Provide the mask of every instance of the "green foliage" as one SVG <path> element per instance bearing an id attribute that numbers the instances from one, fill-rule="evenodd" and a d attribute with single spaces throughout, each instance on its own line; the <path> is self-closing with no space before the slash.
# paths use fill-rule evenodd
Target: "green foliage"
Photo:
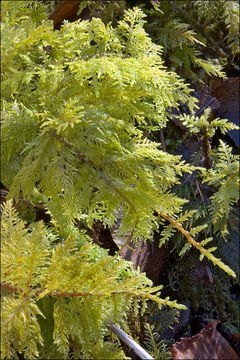
<path id="1" fill-rule="evenodd" d="M 239 3 L 235 1 L 230 1 L 226 2 L 224 10 L 225 22 L 228 29 L 228 33 L 226 37 L 229 47 L 232 51 L 233 55 L 239 54 L 239 39 L 238 35 L 239 29 Z"/>
<path id="2" fill-rule="evenodd" d="M 123 353 L 113 344 L 105 344 L 104 336 L 108 335 L 107 321 L 111 320 L 120 324 L 125 320 L 128 309 L 134 302 L 142 299 L 144 303 L 149 300 L 155 301 L 159 306 L 166 305 L 184 309 L 184 306 L 159 297 L 161 287 L 151 287 L 152 283 L 144 274 L 134 270 L 132 263 L 125 261 L 119 257 L 107 256 L 105 252 L 100 252 L 97 259 L 95 255 L 97 246 L 86 242 L 79 249 L 73 235 L 57 244 L 52 241 L 50 231 L 41 222 L 35 223 L 31 230 L 27 229 L 24 222 L 19 219 L 11 201 L 8 201 L 2 209 L 2 229 L 1 274 L 3 294 L 2 299 L 2 358 L 16 358 L 16 352 L 23 353 L 26 358 L 38 358 L 40 349 L 44 344 L 38 319 L 39 316 L 47 318 L 46 322 L 42 320 L 41 324 L 45 332 L 49 319 L 53 318 L 54 324 L 52 330 L 50 325 L 48 336 L 52 336 L 52 340 L 55 346 L 55 356 L 60 353 L 62 359 L 69 358 L 69 348 L 77 354 L 73 358 L 99 358 L 101 351 L 112 351 L 111 359 L 122 357 Z M 44 307 L 42 302 L 45 298 Z"/>
<path id="3" fill-rule="evenodd" d="M 194 109 L 195 100 L 190 94 L 190 90 L 176 74 L 165 70 L 161 58 L 161 48 L 153 43 L 143 29 L 145 15 L 137 8 L 126 13 L 115 29 L 95 18 L 91 21 L 78 21 L 74 23 L 65 23 L 59 31 L 54 32 L 51 22 L 43 19 L 40 24 L 34 23 L 29 16 L 23 19 L 22 28 L 26 31 L 17 31 L 7 12 L 4 19 L 2 48 L 7 54 L 2 62 L 3 76 L 2 173 L 3 182 L 10 190 L 9 197 L 18 197 L 20 193 L 27 199 L 44 203 L 61 235 L 74 233 L 74 221 L 84 219 L 89 227 L 96 219 L 111 227 L 114 224 L 119 207 L 123 206 L 123 217 L 119 232 L 123 237 L 131 232 L 134 241 L 150 239 L 158 224 L 154 211 L 176 217 L 186 200 L 177 197 L 171 190 L 184 172 L 190 172 L 195 169 L 181 161 L 179 156 L 174 156 L 158 150 L 158 144 L 145 138 L 139 126 L 155 123 L 161 127 L 165 126 L 171 115 L 171 107 L 178 108 L 180 102 L 187 103 L 190 110 Z M 51 46 L 51 53 L 44 51 L 45 45 Z"/>
<path id="4" fill-rule="evenodd" d="M 239 56 L 239 3 L 236 1 L 220 0 L 212 1 L 183 1 L 159 1 L 157 6 L 152 3 L 154 9 L 148 10 L 148 21 L 146 28 L 154 42 L 162 46 L 164 58 L 169 66 L 186 78 L 196 79 L 202 83 L 206 78 L 206 74 L 212 76 L 224 77 L 223 67 L 229 65 L 238 68 L 237 61 L 234 61 L 234 57 Z"/>
<path id="5" fill-rule="evenodd" d="M 210 108 L 206 108 L 204 111 L 203 115 L 199 117 L 195 116 L 192 116 L 185 114 L 179 117 L 185 126 L 193 133 L 198 133 L 202 131 L 204 131 L 208 137 L 213 137 L 217 129 L 219 129 L 223 135 L 229 131 L 229 130 L 238 129 L 240 128 L 226 119 L 214 118 L 213 120 L 209 120 L 209 117 L 211 110 Z"/>
<path id="6" fill-rule="evenodd" d="M 150 303 L 146 312 L 144 315 L 144 318 L 145 322 L 150 324 L 154 326 L 154 330 L 156 330 L 162 336 L 163 332 L 167 330 L 172 329 L 174 325 L 178 322 L 180 313 L 178 309 L 174 308 L 165 308 L 161 311 L 159 311 L 159 310 L 154 302 Z"/>
<path id="7" fill-rule="evenodd" d="M 230 154 L 232 149 L 220 140 L 220 145 L 217 152 L 215 153 L 213 167 L 207 171 L 203 171 L 203 181 L 209 184 L 214 186 L 217 190 L 211 197 L 210 213 L 212 214 L 212 219 L 214 226 L 215 232 L 219 232 L 223 237 L 228 233 L 227 224 L 227 220 L 229 216 L 231 210 L 234 204 L 238 202 L 239 198 L 239 156 Z"/>
<path id="8" fill-rule="evenodd" d="M 179 182 L 179 176 L 184 172 L 189 172 L 193 168 L 179 161 L 180 157 L 167 154 L 159 150 L 157 144 L 144 138 L 137 125 L 155 123 L 161 127 L 165 125 L 170 116 L 169 107 L 178 107 L 179 102 L 187 102 L 190 108 L 194 107 L 195 99 L 190 96 L 190 90 L 175 73 L 167 72 L 162 64 L 159 47 L 153 44 L 143 29 L 144 14 L 138 9 L 126 13 L 125 17 L 114 30 L 110 25 L 105 26 L 100 19 L 64 24 L 60 31 L 54 31 L 51 22 L 43 20 L 38 26 L 28 18 L 22 24 L 23 31 L 19 32 L 11 22 L 7 12 L 4 16 L 2 49 L 7 53 L 2 63 L 3 78 L 2 171 L 3 182 L 10 190 L 10 197 L 17 197 L 21 191 L 24 198 L 43 202 L 51 213 L 54 223 L 63 233 L 75 219 L 80 219 L 87 214 L 86 222 L 90 225 L 96 220 L 100 220 L 111 227 L 116 218 L 115 214 L 121 203 L 124 208 L 124 215 L 120 232 L 127 235 L 137 222 L 134 239 L 146 239 L 150 237 L 155 227 L 153 209 L 165 211 L 171 214 L 179 211 L 183 202 L 170 192 L 172 186 Z M 48 44 L 52 49 L 50 54 L 42 48 Z M 17 135 L 20 141 L 14 141 Z"/>
<path id="9" fill-rule="evenodd" d="M 179 257 L 172 267 L 168 274 L 168 283 L 173 292 L 177 291 L 180 298 L 184 297 L 185 301 L 189 301 L 191 304 L 191 312 L 192 316 L 196 315 L 203 314 L 205 318 L 213 318 L 219 320 L 220 322 L 224 322 L 224 326 L 231 327 L 235 331 L 239 332 L 239 305 L 238 300 L 232 292 L 233 284 L 239 284 L 239 276 L 232 281 L 226 273 L 221 271 L 218 267 L 214 267 L 210 264 L 203 260 L 200 264 L 195 253 L 194 255 L 191 249 L 190 252 L 183 262 Z M 219 252 L 220 245 L 218 248 L 218 255 L 228 258 L 234 254 L 238 253 L 238 237 L 236 237 L 236 242 L 232 248 L 233 252 L 227 252 L 225 248 Z M 236 272 L 239 273 L 239 257 L 236 263 Z M 212 282 L 208 277 L 209 272 L 212 279 Z M 170 312 L 174 311 L 176 309 L 171 309 Z M 181 336 L 190 336 L 185 334 Z M 160 320 L 162 315 L 160 314 Z M 232 243 L 223 243 L 228 244 Z"/>
<path id="10" fill-rule="evenodd" d="M 212 28 L 208 30 L 216 30 L 219 24 L 220 23 L 224 23 L 227 29 L 227 34 L 225 37 L 227 43 L 233 54 L 239 53 L 239 40 L 238 36 L 239 18 L 239 3 L 236 1 L 223 1 L 219 0 L 215 1 L 202 1 L 198 0 L 196 1 L 192 1 L 192 5 L 196 14 L 200 20 L 205 23 L 211 24 L 213 21 Z"/>
<path id="11" fill-rule="evenodd" d="M 165 225 L 161 233 L 160 244 L 161 245 L 165 244 L 173 235 L 178 230 L 171 224 L 169 225 Z M 185 223 L 191 219 L 192 219 L 195 214 L 196 214 L 197 210 L 191 210 L 180 214 L 175 220 L 176 221 L 181 224 L 183 224 L 184 228 L 186 228 L 186 227 Z M 206 227 L 206 223 L 201 226 L 196 227 L 192 227 L 189 231 L 190 235 L 194 236 L 195 235 L 201 231 Z M 185 251 L 181 250 L 180 255 L 183 255 L 187 249 L 186 247 Z M 186 246 L 190 248 L 191 247 L 191 243 L 187 243 L 187 245 Z"/>
<path id="12" fill-rule="evenodd" d="M 146 335 L 145 343 L 148 350 L 155 359 L 161 359 L 163 360 L 172 359 L 171 353 L 167 350 L 167 348 L 160 336 L 155 330 L 154 332 L 154 327 L 147 323 L 145 325 L 145 337 Z"/>
<path id="13" fill-rule="evenodd" d="M 129 9 L 115 27 L 96 18 L 88 21 L 65 22 L 61 29 L 54 31 L 52 21 L 47 20 L 47 7 L 38 2 L 2 1 L 2 10 L 2 144 L 1 148 L 2 182 L 9 190 L 8 199 L 21 197 L 35 204 L 40 203 L 51 216 L 51 229 L 40 223 L 33 223 L 29 228 L 18 216 L 9 201 L 2 211 L 2 285 L 4 293 L 2 300 L 3 337 L 2 346 L 3 357 L 17 358 L 18 352 L 29 358 L 122 358 L 124 354 L 117 343 L 109 342 L 108 319 L 123 326 L 130 307 L 143 312 L 149 299 L 159 304 L 182 308 L 178 303 L 159 298 L 161 287 L 152 287 L 151 281 L 118 256 L 112 257 L 92 243 L 86 232 L 77 230 L 77 223 L 82 222 L 89 227 L 97 220 L 110 227 L 116 223 L 118 211 L 122 209 L 122 217 L 118 237 L 135 241 L 150 239 L 159 226 L 159 216 L 169 219 L 171 224 L 164 229 L 160 243 L 167 241 L 176 229 L 182 231 L 181 223 L 189 220 L 196 213 L 182 210 L 187 200 L 175 194 L 174 187 L 181 182 L 182 175 L 198 169 L 159 149 L 159 144 L 146 138 L 144 130 L 161 129 L 168 123 L 173 111 L 185 103 L 192 114 L 197 105 L 189 87 L 175 72 L 167 70 L 163 63 L 163 47 L 155 44 L 144 30 L 146 16 L 139 8 Z M 181 253 L 193 245 L 204 255 L 231 275 L 236 276 L 231 269 L 211 254 L 212 248 L 206 250 L 191 238 L 205 229 L 205 224 L 201 223 L 185 232 L 189 241 Z M 193 132 L 207 126 L 210 137 L 218 127 L 224 132 L 233 126 L 222 119 L 209 123 L 207 110 L 199 120 L 190 116 L 185 118 Z M 235 160 L 226 163 L 221 154 L 214 168 L 220 182 L 213 184 L 223 191 L 219 162 L 225 170 L 225 179 L 231 183 L 233 166 L 235 175 Z M 186 26 L 179 24 L 182 50 L 188 41 L 200 44 L 194 33 Z M 225 186 L 229 199 L 224 211 L 227 216 L 234 201 L 232 189 Z M 217 224 L 220 201 L 213 198 L 213 219 Z M 211 170 L 203 175 L 206 182 L 212 182 Z M 218 66 L 208 72 L 221 75 Z"/>

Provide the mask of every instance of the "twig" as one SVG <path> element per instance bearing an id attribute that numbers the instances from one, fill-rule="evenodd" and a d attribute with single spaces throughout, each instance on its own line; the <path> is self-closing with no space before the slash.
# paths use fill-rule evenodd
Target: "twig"
<path id="1" fill-rule="evenodd" d="M 211 254 L 211 252 L 206 249 L 205 249 L 196 241 L 192 238 L 188 231 L 187 231 L 176 221 L 167 215 L 161 212 L 159 214 L 168 221 L 180 231 L 187 239 L 190 243 L 194 246 L 205 256 L 215 264 L 216 264 L 220 267 L 230 275 L 234 277 L 236 277 L 236 275 L 229 266 L 226 265 L 220 262 L 215 256 Z"/>
<path id="2" fill-rule="evenodd" d="M 121 15 L 122 16 L 124 16 L 124 12 L 121 8 L 116 2 L 117 1 L 111 0 L 110 1 L 113 6 Z"/>
<path id="3" fill-rule="evenodd" d="M 190 236 L 189 232 L 184 229 L 179 223 L 167 215 L 161 212 L 160 211 L 160 215 L 167 220 L 173 225 L 187 238 L 189 242 L 201 251 L 202 253 L 207 251 L 203 248 L 203 247 Z"/>
<path id="4" fill-rule="evenodd" d="M 12 285 L 5 283 L 1 283 L 1 288 L 2 288 L 8 291 L 15 292 L 23 292 L 23 291 L 22 289 Z"/>
<path id="5" fill-rule="evenodd" d="M 125 290 L 115 291 L 111 291 L 108 293 L 101 292 L 97 293 L 84 291 L 86 292 L 70 292 L 50 291 L 45 293 L 44 294 L 43 286 L 41 289 L 35 289 L 33 288 L 27 292 L 28 295 L 37 295 L 41 299 L 43 292 L 45 297 L 47 296 L 59 298 L 60 297 L 72 298 L 77 297 L 92 297 L 90 296 L 99 297 L 106 297 L 123 294 L 139 298 L 139 297 L 150 300 L 154 300 L 161 304 L 166 305 L 170 303 L 169 298 L 163 299 L 159 299 L 157 296 L 147 292 L 143 293 L 144 289 L 137 289 L 134 291 Z M 1 283 L 1 288 L 2 288 L 13 293 L 27 293 L 23 289 L 12 285 L 7 283 Z"/>
<path id="6" fill-rule="evenodd" d="M 165 144 L 164 133 L 162 129 L 160 131 L 160 138 L 162 149 L 165 153 L 166 151 L 166 145 Z"/>
<path id="7" fill-rule="evenodd" d="M 208 134 L 206 129 L 205 126 L 202 130 L 203 134 L 203 145 L 204 155 L 205 159 L 204 160 L 206 169 L 210 169 L 212 165 L 212 162 L 210 156 L 211 147 Z"/>
<path id="8" fill-rule="evenodd" d="M 49 130 L 50 135 L 59 141 L 76 154 L 77 158 L 83 160 L 85 162 L 91 163 L 92 166 L 93 164 L 91 160 L 89 159 L 82 153 L 76 148 L 74 146 L 67 142 L 52 129 Z"/>
<path id="9" fill-rule="evenodd" d="M 135 354 L 139 356 L 142 359 L 147 359 L 154 360 L 154 358 L 148 353 L 128 335 L 122 330 L 113 323 L 110 321 L 109 320 L 108 324 L 110 328 L 118 337 L 120 339 L 135 352 Z"/>
<path id="10" fill-rule="evenodd" d="M 202 200 L 202 202 L 204 202 L 204 198 L 199 185 L 198 181 L 196 179 L 196 183 L 197 189 L 198 191 Z"/>
<path id="11" fill-rule="evenodd" d="M 210 109 L 214 109 L 217 108 L 218 107 L 220 103 L 215 99 L 217 98 L 212 97 L 214 98 L 209 98 L 211 99 L 204 104 L 206 105 L 203 105 L 197 112 L 196 111 L 194 115 L 195 117 L 197 116 L 201 116 L 204 112 L 204 110 L 208 107 L 212 108 Z M 216 103 L 211 106 L 209 106 L 213 103 Z M 201 100 L 200 98 L 199 102 Z M 215 107 L 212 106 L 215 105 Z M 217 104 L 217 107 L 216 106 Z"/>

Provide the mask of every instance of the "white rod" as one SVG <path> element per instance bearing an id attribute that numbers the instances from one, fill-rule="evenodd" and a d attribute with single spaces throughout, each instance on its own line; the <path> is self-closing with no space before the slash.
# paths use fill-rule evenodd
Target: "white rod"
<path id="1" fill-rule="evenodd" d="M 142 359 L 147 360 L 154 360 L 154 358 L 148 353 L 139 345 L 128 335 L 122 330 L 113 323 L 109 321 L 108 323 L 111 330 L 127 345 Z"/>

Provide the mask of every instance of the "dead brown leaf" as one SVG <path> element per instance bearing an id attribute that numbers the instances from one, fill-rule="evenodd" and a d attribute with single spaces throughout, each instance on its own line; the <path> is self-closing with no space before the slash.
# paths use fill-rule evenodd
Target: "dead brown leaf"
<path id="1" fill-rule="evenodd" d="M 171 346 L 170 351 L 174 359 L 179 359 L 189 360 L 200 359 L 202 360 L 207 359 L 216 360 L 214 359 L 223 360 L 234 360 L 240 358 L 225 338 L 217 331 L 216 327 L 218 323 L 216 320 L 211 320 L 208 325 L 203 328 L 199 333 L 194 336 L 190 338 L 183 338 Z"/>

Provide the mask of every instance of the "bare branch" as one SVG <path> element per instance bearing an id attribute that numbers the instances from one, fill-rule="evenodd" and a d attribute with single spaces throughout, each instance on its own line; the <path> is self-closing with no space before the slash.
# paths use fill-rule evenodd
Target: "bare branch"
<path id="1" fill-rule="evenodd" d="M 117 1 L 111 0 L 110 1 L 114 8 L 118 11 L 121 16 L 124 16 L 124 13 L 120 6 L 115 2 Z"/>

